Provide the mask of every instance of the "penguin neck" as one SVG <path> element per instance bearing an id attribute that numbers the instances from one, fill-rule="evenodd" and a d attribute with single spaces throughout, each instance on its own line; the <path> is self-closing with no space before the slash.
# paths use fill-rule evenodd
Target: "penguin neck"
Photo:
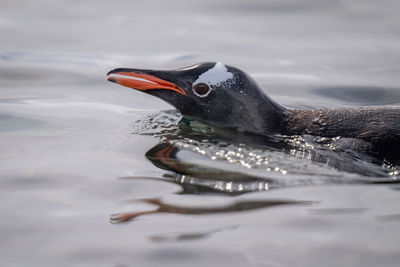
<path id="1" fill-rule="evenodd" d="M 238 112 L 239 113 L 237 118 L 233 118 L 240 126 L 236 129 L 249 132 L 259 135 L 269 135 L 281 133 L 285 119 L 287 111 L 283 106 L 281 106 L 271 99 L 264 94 L 263 94 L 249 101 L 247 109 L 248 113 Z"/>
<path id="2" fill-rule="evenodd" d="M 288 110 L 271 99 L 268 96 L 264 95 L 263 103 L 259 113 L 259 117 L 262 118 L 263 124 L 263 134 L 266 135 L 281 133 L 284 126 L 284 122 L 288 112 Z"/>

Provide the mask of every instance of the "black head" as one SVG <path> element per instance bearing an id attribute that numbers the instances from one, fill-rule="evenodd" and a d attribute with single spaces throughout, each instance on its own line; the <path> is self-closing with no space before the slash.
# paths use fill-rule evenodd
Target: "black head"
<path id="1" fill-rule="evenodd" d="M 213 126 L 227 128 L 233 128 L 244 131 L 265 135 L 280 132 L 282 119 L 285 109 L 271 100 L 265 95 L 252 78 L 237 68 L 214 62 L 207 62 L 180 69 L 167 71 L 119 68 L 108 73 L 108 80 L 159 97 L 172 105 L 180 111 L 182 115 L 201 121 Z"/>

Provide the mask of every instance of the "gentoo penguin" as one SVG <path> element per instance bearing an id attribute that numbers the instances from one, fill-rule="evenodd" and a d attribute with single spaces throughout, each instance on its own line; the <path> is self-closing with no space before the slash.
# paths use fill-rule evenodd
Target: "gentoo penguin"
<path id="1" fill-rule="evenodd" d="M 114 69 L 108 73 L 108 80 L 158 97 L 173 105 L 183 116 L 200 121 L 214 127 L 235 129 L 239 131 L 268 136 L 276 134 L 287 135 L 311 135 L 325 137 L 345 137 L 358 139 L 367 144 L 369 152 L 382 158 L 400 159 L 400 107 L 376 107 L 346 108 L 326 110 L 288 110 L 267 97 L 254 80 L 244 72 L 234 67 L 225 65 L 219 62 L 207 62 L 176 70 L 152 70 L 125 68 Z"/>

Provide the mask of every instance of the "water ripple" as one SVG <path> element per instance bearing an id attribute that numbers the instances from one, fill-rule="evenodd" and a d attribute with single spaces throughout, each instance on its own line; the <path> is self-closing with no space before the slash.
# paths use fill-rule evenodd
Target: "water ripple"
<path id="1" fill-rule="evenodd" d="M 197 123 L 191 124 L 182 119 L 177 111 L 167 111 L 148 115 L 133 124 L 133 133 L 138 134 L 155 136 L 163 143 L 169 144 L 179 151 L 179 155 L 174 155 L 174 160 L 195 165 L 200 165 L 227 170 L 234 167 L 239 171 L 251 175 L 272 178 L 283 184 L 310 184 L 345 182 L 350 183 L 362 181 L 367 182 L 397 182 L 399 178 L 399 167 L 387 162 L 382 163 L 358 150 L 356 144 L 357 140 L 346 138 L 327 138 L 311 136 L 287 136 L 261 137 L 255 138 L 247 136 L 237 137 L 241 134 L 225 133 Z"/>

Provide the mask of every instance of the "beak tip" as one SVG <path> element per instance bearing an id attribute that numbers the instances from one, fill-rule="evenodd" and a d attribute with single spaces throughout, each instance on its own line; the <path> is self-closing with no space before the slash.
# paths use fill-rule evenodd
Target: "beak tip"
<path id="1" fill-rule="evenodd" d="M 107 73 L 107 77 L 108 76 L 113 73 L 114 73 L 119 69 L 114 69 L 110 71 Z"/>
<path id="2" fill-rule="evenodd" d="M 113 77 L 107 77 L 107 80 L 114 83 L 117 83 L 117 80 Z"/>

